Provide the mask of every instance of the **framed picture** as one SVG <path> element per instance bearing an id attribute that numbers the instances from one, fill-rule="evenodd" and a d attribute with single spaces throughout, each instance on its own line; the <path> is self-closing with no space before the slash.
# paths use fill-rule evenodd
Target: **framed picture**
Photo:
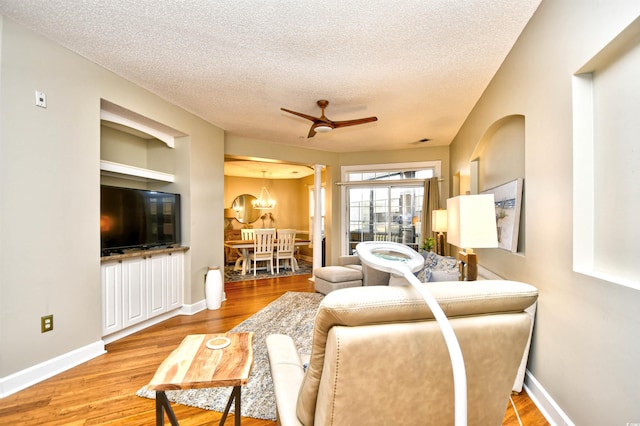
<path id="1" fill-rule="evenodd" d="M 523 184 L 523 179 L 519 178 L 515 180 L 482 192 L 482 194 L 494 194 L 495 201 L 496 219 L 499 248 L 513 252 L 517 252 L 521 207 Z"/>

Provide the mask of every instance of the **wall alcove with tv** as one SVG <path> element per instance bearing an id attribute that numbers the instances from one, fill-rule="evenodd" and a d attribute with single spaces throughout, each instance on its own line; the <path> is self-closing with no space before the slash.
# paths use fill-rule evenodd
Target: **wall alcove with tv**
<path id="1" fill-rule="evenodd" d="M 180 219 L 183 206 L 180 202 L 181 185 L 176 182 L 176 174 L 187 172 L 177 167 L 181 163 L 177 140 L 187 135 L 151 119 L 105 100 L 101 100 L 100 144 L 101 194 L 101 255 L 121 254 L 125 250 L 145 249 L 180 245 L 182 234 Z"/>
<path id="2" fill-rule="evenodd" d="M 188 207 L 181 204 L 182 189 L 177 177 L 188 173 L 183 164 L 184 150 L 180 150 L 179 138 L 188 136 L 176 130 L 112 103 L 101 100 L 100 151 L 101 214 L 100 218 L 103 339 L 109 342 L 179 313 L 184 296 L 185 253 L 188 249 L 181 221 L 181 210 Z"/>

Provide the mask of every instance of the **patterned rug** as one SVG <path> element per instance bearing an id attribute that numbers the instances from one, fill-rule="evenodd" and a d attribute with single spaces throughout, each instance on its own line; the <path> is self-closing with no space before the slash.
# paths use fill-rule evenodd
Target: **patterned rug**
<path id="1" fill-rule="evenodd" d="M 313 324 L 318 306 L 324 296 L 318 293 L 288 292 L 234 328 L 229 332 L 254 332 L 254 364 L 247 385 L 242 387 L 241 398 L 242 416 L 275 421 L 276 415 L 275 398 L 266 348 L 266 337 L 271 334 L 285 334 L 292 337 L 300 354 L 310 354 Z M 166 395 L 171 402 L 220 412 L 224 411 L 232 388 L 209 388 L 180 391 L 167 391 Z M 136 392 L 138 396 L 155 399 L 155 392 L 143 388 Z M 234 412 L 233 405 L 230 412 Z"/>
<path id="2" fill-rule="evenodd" d="M 234 265 L 225 266 L 224 275 L 224 282 L 231 282 L 251 280 L 256 279 L 260 279 L 298 275 L 311 274 L 312 272 L 312 263 L 302 260 L 298 260 L 298 267 L 294 273 L 288 268 L 286 269 L 282 267 L 280 269 L 280 273 L 276 275 L 276 269 L 274 266 L 274 275 L 272 275 L 267 271 L 258 269 L 255 278 L 252 272 L 242 276 L 241 271 L 234 271 Z"/>

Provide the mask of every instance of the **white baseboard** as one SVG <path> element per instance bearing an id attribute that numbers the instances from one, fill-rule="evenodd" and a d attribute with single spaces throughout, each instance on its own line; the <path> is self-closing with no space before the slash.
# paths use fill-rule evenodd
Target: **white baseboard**
<path id="1" fill-rule="evenodd" d="M 131 326 L 103 337 L 104 344 L 108 344 L 137 332 L 146 328 L 164 321 L 173 317 L 181 314 L 183 308 L 181 308 L 160 315 Z"/>
<path id="2" fill-rule="evenodd" d="M 0 399 L 38 383 L 76 366 L 105 353 L 105 345 L 124 337 L 178 315 L 192 315 L 206 309 L 206 303 L 204 299 L 191 305 L 184 305 L 179 309 L 171 311 L 104 337 L 99 341 L 59 356 L 0 379 Z"/>
<path id="3" fill-rule="evenodd" d="M 549 423 L 553 426 L 575 426 L 574 424 L 566 414 L 552 398 L 549 394 L 535 378 L 528 369 L 525 374 L 525 380 L 524 387 L 527 393 L 533 402 Z"/>
<path id="4" fill-rule="evenodd" d="M 30 367 L 0 379 L 0 398 L 3 398 L 33 385 L 47 379 L 105 353 L 104 342 L 101 340 L 85 346 Z"/>
<path id="5" fill-rule="evenodd" d="M 206 309 L 207 309 L 206 301 L 207 300 L 203 299 L 191 305 L 183 305 L 182 309 L 180 310 L 180 314 L 185 315 L 193 315 Z M 223 294 L 223 296 L 222 301 L 226 300 L 226 295 Z"/>
<path id="6" fill-rule="evenodd" d="M 109 335 L 102 338 L 105 344 L 111 343 L 122 338 L 171 318 L 180 315 L 192 315 L 206 309 L 206 300 L 202 300 L 191 305 L 184 305 L 180 308 L 160 315 Z"/>

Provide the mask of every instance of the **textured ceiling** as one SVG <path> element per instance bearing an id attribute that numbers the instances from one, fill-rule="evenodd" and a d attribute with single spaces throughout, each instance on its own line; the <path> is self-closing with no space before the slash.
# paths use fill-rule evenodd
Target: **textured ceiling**
<path id="1" fill-rule="evenodd" d="M 35 30 L 87 58 L 224 129 L 228 135 L 338 152 L 408 148 L 420 146 L 412 142 L 429 137 L 431 146 L 449 144 L 539 4 L 541 0 L 446 0 L 392 1 L 383 0 L 263 1 L 62 0 L 0 0 L 0 13 Z M 283 107 L 319 117 L 318 98 L 331 101 L 325 115 L 332 120 L 345 120 L 377 115 L 379 121 L 306 138 L 311 122 L 279 110 Z"/>

